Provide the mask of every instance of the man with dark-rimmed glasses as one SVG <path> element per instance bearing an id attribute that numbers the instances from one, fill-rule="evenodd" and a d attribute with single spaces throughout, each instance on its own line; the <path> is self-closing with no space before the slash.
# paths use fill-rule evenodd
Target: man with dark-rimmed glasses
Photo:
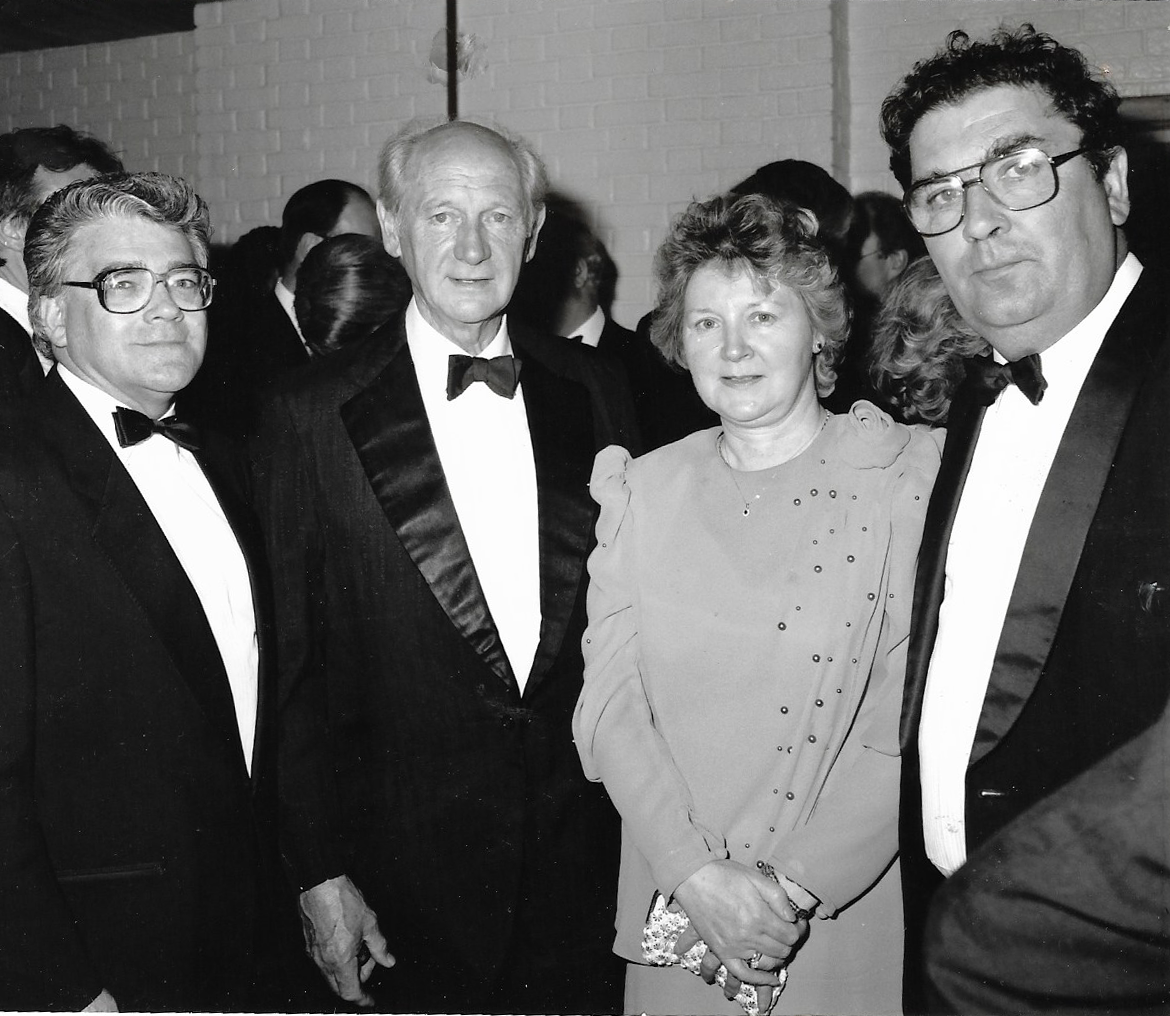
<path id="1" fill-rule="evenodd" d="M 1026 26 L 977 42 L 956 31 L 940 53 L 918 64 L 882 105 L 882 127 L 907 210 L 964 321 L 991 344 L 995 356 L 972 361 L 950 411 L 945 455 L 926 522 L 918 574 L 903 716 L 903 863 L 907 910 L 907 1012 L 924 1010 L 923 939 L 927 907 L 939 883 L 1013 820 L 1027 822 L 1027 810 L 1139 733 L 1160 714 L 1170 680 L 1167 651 L 1170 572 L 1170 453 L 1166 423 L 1165 282 L 1128 253 L 1122 226 L 1130 209 L 1116 94 L 1092 74 L 1081 54 Z M 1111 1007 L 1069 969 L 1089 969 L 1145 920 L 1157 935 L 1157 910 L 1122 906 L 1101 884 L 1129 878 L 1133 855 L 1120 847 L 1099 852 L 1106 875 L 1053 854 L 1048 885 L 1030 887 L 1031 896 L 1079 892 L 1075 906 L 1053 903 L 1051 914 L 1087 911 L 1118 934 L 1109 946 L 1066 924 L 1037 937 L 1007 918 L 981 946 L 964 939 L 961 977 L 945 950 L 964 937 L 936 924 L 925 937 L 934 1006 L 966 1012 L 1073 1007 L 1079 990 L 1088 1009 Z M 999 913 L 1010 913 L 1011 899 L 995 898 Z"/>
<path id="2" fill-rule="evenodd" d="M 274 1005 L 255 993 L 258 955 L 281 940 L 282 926 L 264 901 L 275 897 L 272 699 L 264 691 L 267 621 L 257 532 L 224 464 L 194 429 L 175 419 L 171 404 L 201 365 L 213 285 L 208 270 L 208 208 L 185 182 L 159 174 L 118 174 L 72 183 L 48 199 L 30 221 L 23 245 L 36 342 L 57 362 L 39 387 L 0 420 L 0 914 L 0 1010 L 250 1010 Z"/>

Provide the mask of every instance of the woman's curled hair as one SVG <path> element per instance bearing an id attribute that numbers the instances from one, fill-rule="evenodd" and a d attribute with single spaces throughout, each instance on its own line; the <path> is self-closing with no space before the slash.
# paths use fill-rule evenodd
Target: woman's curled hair
<path id="1" fill-rule="evenodd" d="M 874 323 L 869 360 L 869 375 L 881 399 L 908 423 L 921 422 L 939 426 L 946 421 L 953 393 L 965 376 L 967 359 L 990 352 L 989 344 L 972 330 L 958 313 L 932 260 L 926 255 L 914 261 L 897 280 L 882 303 Z"/>

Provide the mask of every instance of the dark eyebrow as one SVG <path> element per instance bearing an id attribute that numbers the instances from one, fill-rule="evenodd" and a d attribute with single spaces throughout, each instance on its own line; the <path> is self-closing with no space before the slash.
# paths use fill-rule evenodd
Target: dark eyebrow
<path id="1" fill-rule="evenodd" d="M 953 175 L 964 170 L 970 169 L 992 159 L 1000 158 L 1026 148 L 1035 147 L 1043 148 L 1044 140 L 1032 134 L 1022 133 L 1001 138 L 995 141 L 985 152 L 983 158 L 976 163 L 947 171 L 936 172 L 911 183 L 910 188 L 926 183 Z"/>

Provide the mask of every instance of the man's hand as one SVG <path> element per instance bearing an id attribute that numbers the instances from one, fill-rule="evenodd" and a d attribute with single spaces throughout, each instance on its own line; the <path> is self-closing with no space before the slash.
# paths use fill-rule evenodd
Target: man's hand
<path id="1" fill-rule="evenodd" d="M 710 861 L 677 888 L 675 897 L 686 913 L 694 930 L 706 943 L 709 950 L 702 963 L 702 976 L 711 983 L 720 964 L 727 968 L 729 997 L 734 997 L 740 981 L 760 986 L 778 984 L 779 978 L 775 971 L 790 955 L 807 931 L 807 922 L 797 922 L 787 895 L 780 886 L 758 873 L 732 860 Z M 758 967 L 749 967 L 747 960 L 758 952 L 764 959 Z M 682 952 L 692 942 L 688 936 L 686 943 L 680 940 L 675 950 Z"/>
<path id="2" fill-rule="evenodd" d="M 103 990 L 90 1004 L 86 1006 L 83 1012 L 118 1012 L 119 1010 L 116 1002 L 108 990 Z"/>
<path id="3" fill-rule="evenodd" d="M 377 964 L 388 968 L 396 963 L 378 926 L 376 915 L 366 904 L 361 894 L 348 877 L 343 875 L 328 880 L 301 893 L 300 906 L 307 951 L 335 992 L 342 999 L 364 1006 L 372 1006 L 375 1000 L 362 988 Z"/>

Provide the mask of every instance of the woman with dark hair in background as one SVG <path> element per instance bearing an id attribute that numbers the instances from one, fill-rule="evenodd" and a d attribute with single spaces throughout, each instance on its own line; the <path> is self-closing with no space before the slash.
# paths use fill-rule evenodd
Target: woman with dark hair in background
<path id="1" fill-rule="evenodd" d="M 599 453 L 590 489 L 602 507 L 590 569 L 584 684 L 573 728 L 586 773 L 604 783 L 625 823 L 615 951 L 627 960 L 626 1012 L 672 1013 L 766 1011 L 789 961 L 791 974 L 778 1011 L 900 1013 L 901 907 L 897 866 L 898 722 L 916 552 L 939 449 L 927 433 L 897 424 L 870 402 L 832 416 L 819 401 L 835 384 L 834 359 L 849 332 L 845 295 L 811 214 L 756 194 L 692 204 L 657 253 L 660 296 L 651 336 L 666 358 L 689 369 L 695 388 L 721 422 L 635 460 L 617 446 Z M 689 951 L 702 940 L 708 952 L 701 962 Z M 702 982 L 725 979 L 723 991 Z"/>
<path id="2" fill-rule="evenodd" d="M 294 306 L 298 323 L 306 343 L 314 356 L 325 355 L 369 334 L 409 303 L 412 291 L 410 282 L 401 264 L 386 251 L 380 241 L 358 234 L 344 234 L 321 241 L 308 254 L 298 270 Z"/>

